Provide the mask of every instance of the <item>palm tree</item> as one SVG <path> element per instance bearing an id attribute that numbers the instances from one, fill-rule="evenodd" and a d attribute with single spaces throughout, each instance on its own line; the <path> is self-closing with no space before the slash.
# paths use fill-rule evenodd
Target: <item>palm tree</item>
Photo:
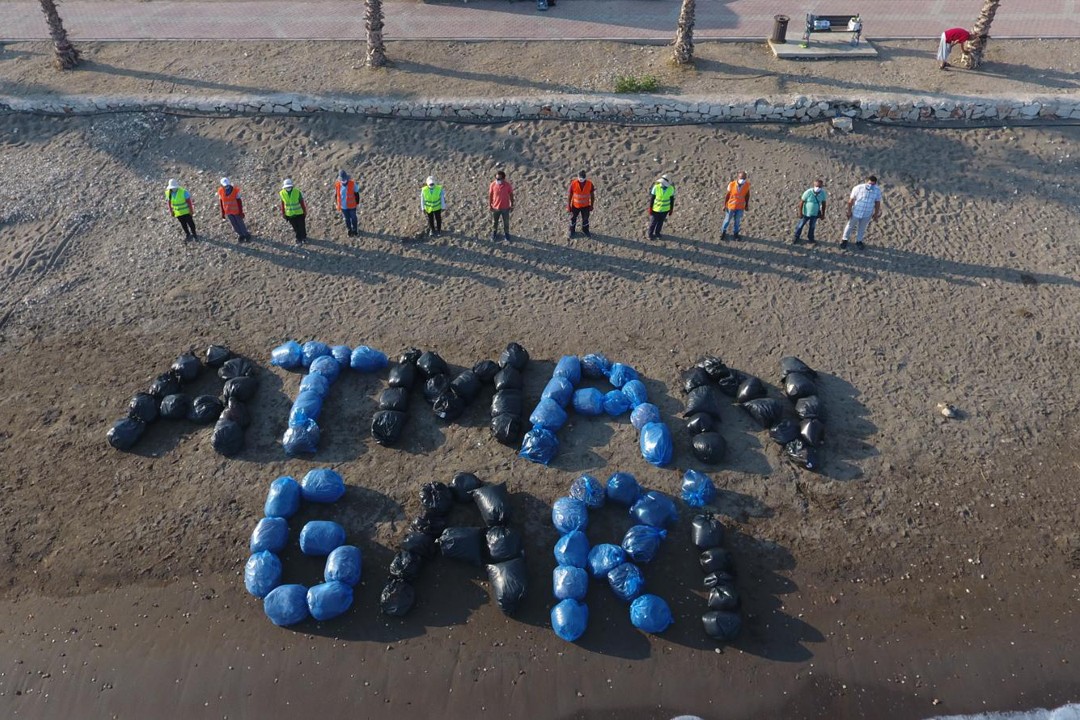
<path id="1" fill-rule="evenodd" d="M 978 69 L 982 63 L 991 25 L 1001 0 L 984 0 L 983 7 L 972 31 L 973 38 L 969 41 L 961 58 L 961 64 L 968 69 Z"/>
<path id="2" fill-rule="evenodd" d="M 54 61 L 58 69 L 67 70 L 76 67 L 80 59 L 80 55 L 78 51 L 70 42 L 57 9 L 55 0 L 39 0 L 46 18 L 55 51 Z"/>
<path id="3" fill-rule="evenodd" d="M 684 65 L 693 63 L 693 31 L 695 16 L 695 0 L 682 0 L 681 7 L 674 44 L 673 59 L 676 64 Z"/>
<path id="4" fill-rule="evenodd" d="M 384 41 L 382 33 L 384 25 L 383 20 L 382 0 L 365 0 L 365 26 L 367 33 L 367 66 L 373 68 L 382 67 L 387 64 Z"/>

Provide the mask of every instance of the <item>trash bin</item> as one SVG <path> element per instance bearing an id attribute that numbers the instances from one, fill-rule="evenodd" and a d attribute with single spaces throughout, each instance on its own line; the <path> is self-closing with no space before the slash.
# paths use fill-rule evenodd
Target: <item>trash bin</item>
<path id="1" fill-rule="evenodd" d="M 776 15 L 774 18 L 774 24 L 770 42 L 781 44 L 786 44 L 786 33 L 790 17 L 783 15 Z"/>

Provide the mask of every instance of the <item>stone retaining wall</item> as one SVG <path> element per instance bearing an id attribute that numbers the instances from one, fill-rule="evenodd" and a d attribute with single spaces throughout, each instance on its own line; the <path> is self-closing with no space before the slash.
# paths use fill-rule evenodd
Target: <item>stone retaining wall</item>
<path id="1" fill-rule="evenodd" d="M 501 121 L 547 119 L 610 121 L 625 123 L 772 122 L 807 122 L 841 116 L 885 122 L 922 123 L 974 121 L 1080 120 L 1080 94 L 1021 98 L 952 96 L 835 98 L 819 97 L 728 98 L 676 96 L 558 95 L 499 99 L 473 98 L 414 100 L 275 94 L 262 96 L 224 97 L 175 95 L 94 97 L 86 96 L 0 96 L 0 113 L 45 113 L 63 115 L 94 114 L 131 111 L 189 113 L 229 116 L 272 114 L 286 115 L 325 112 L 377 117 L 470 121 Z"/>

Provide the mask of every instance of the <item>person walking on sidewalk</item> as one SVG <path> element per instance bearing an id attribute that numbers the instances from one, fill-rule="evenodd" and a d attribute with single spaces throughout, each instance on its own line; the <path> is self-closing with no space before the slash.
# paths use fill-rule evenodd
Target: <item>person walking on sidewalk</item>
<path id="1" fill-rule="evenodd" d="M 573 238 L 576 234 L 577 221 L 580 214 L 582 225 L 582 232 L 586 237 L 590 237 L 590 214 L 593 208 L 595 193 L 595 189 L 591 180 L 587 179 L 586 170 L 581 170 L 576 178 L 570 182 L 567 210 L 570 214 L 568 238 Z"/>
<path id="2" fill-rule="evenodd" d="M 846 248 L 852 230 L 856 228 L 856 248 L 863 249 L 865 234 L 871 220 L 876 220 L 880 217 L 882 196 L 876 175 L 869 175 L 865 183 L 857 185 L 852 189 L 847 206 L 846 215 L 848 219 L 843 232 L 840 248 Z"/>
<path id="3" fill-rule="evenodd" d="M 358 236 L 357 210 L 359 199 L 355 181 L 343 170 L 340 170 L 334 186 L 335 192 L 335 207 L 342 214 L 349 238 Z"/>
<path id="4" fill-rule="evenodd" d="M 733 223 L 733 240 L 739 240 L 742 220 L 744 213 L 749 209 L 750 195 L 750 186 L 746 171 L 738 172 L 737 178 L 729 183 L 725 199 L 725 216 L 721 230 L 721 241 L 726 240 L 729 226 Z"/>
<path id="5" fill-rule="evenodd" d="M 238 242 L 245 242 L 252 239 L 244 221 L 244 214 L 239 186 L 233 186 L 229 178 L 223 177 L 220 181 L 220 186 L 217 190 L 222 219 L 227 219 L 238 237 Z"/>
<path id="6" fill-rule="evenodd" d="M 185 241 L 198 238 L 193 217 L 193 203 L 187 190 L 179 185 L 177 179 L 168 179 L 165 196 L 172 214 L 179 222 L 185 234 Z"/>
<path id="7" fill-rule="evenodd" d="M 801 234 L 804 227 L 808 228 L 808 244 L 816 244 L 815 233 L 817 221 L 824 218 L 827 201 L 827 194 L 823 187 L 823 181 L 820 177 L 813 181 L 813 186 L 805 191 L 800 198 L 797 211 L 800 218 L 794 230 L 793 244 L 801 243 Z"/>
<path id="8" fill-rule="evenodd" d="M 509 224 L 510 215 L 514 204 L 514 191 L 512 186 L 506 179 L 505 171 L 499 170 L 495 176 L 495 180 L 489 185 L 489 205 L 493 222 L 492 240 L 497 240 L 499 236 L 498 230 L 500 218 L 503 224 L 503 236 L 504 240 L 510 241 Z"/>
<path id="9" fill-rule="evenodd" d="M 960 28 L 951 28 L 946 30 L 941 34 L 939 44 L 937 55 L 940 70 L 946 70 L 950 65 L 948 61 L 949 56 L 954 45 L 960 44 L 962 52 L 965 52 L 965 44 L 973 37 L 966 29 Z"/>
<path id="10" fill-rule="evenodd" d="M 307 240 L 306 223 L 306 205 L 300 189 L 295 187 L 291 179 L 286 178 L 283 182 L 280 194 L 280 209 L 282 215 L 294 230 L 296 244 L 301 245 Z"/>
<path id="11" fill-rule="evenodd" d="M 428 236 L 437 237 L 442 233 L 442 212 L 446 209 L 445 192 L 443 185 L 436 183 L 434 176 L 428 176 L 420 191 L 420 206 L 427 219 Z"/>
<path id="12" fill-rule="evenodd" d="M 663 174 L 656 181 L 650 190 L 649 197 L 649 208 L 650 222 L 648 227 L 647 236 L 650 240 L 660 239 L 664 223 L 668 216 L 673 212 L 675 201 L 675 188 L 667 174 Z"/>

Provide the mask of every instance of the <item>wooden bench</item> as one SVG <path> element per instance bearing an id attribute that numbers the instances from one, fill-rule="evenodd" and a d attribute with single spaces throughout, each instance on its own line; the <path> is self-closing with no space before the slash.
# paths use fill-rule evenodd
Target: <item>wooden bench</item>
<path id="1" fill-rule="evenodd" d="M 818 15 L 811 13 L 806 13 L 806 26 L 802 46 L 805 47 L 809 45 L 812 33 L 821 32 L 851 32 L 851 45 L 858 45 L 861 38 L 862 22 L 858 13 L 846 14 Z"/>

